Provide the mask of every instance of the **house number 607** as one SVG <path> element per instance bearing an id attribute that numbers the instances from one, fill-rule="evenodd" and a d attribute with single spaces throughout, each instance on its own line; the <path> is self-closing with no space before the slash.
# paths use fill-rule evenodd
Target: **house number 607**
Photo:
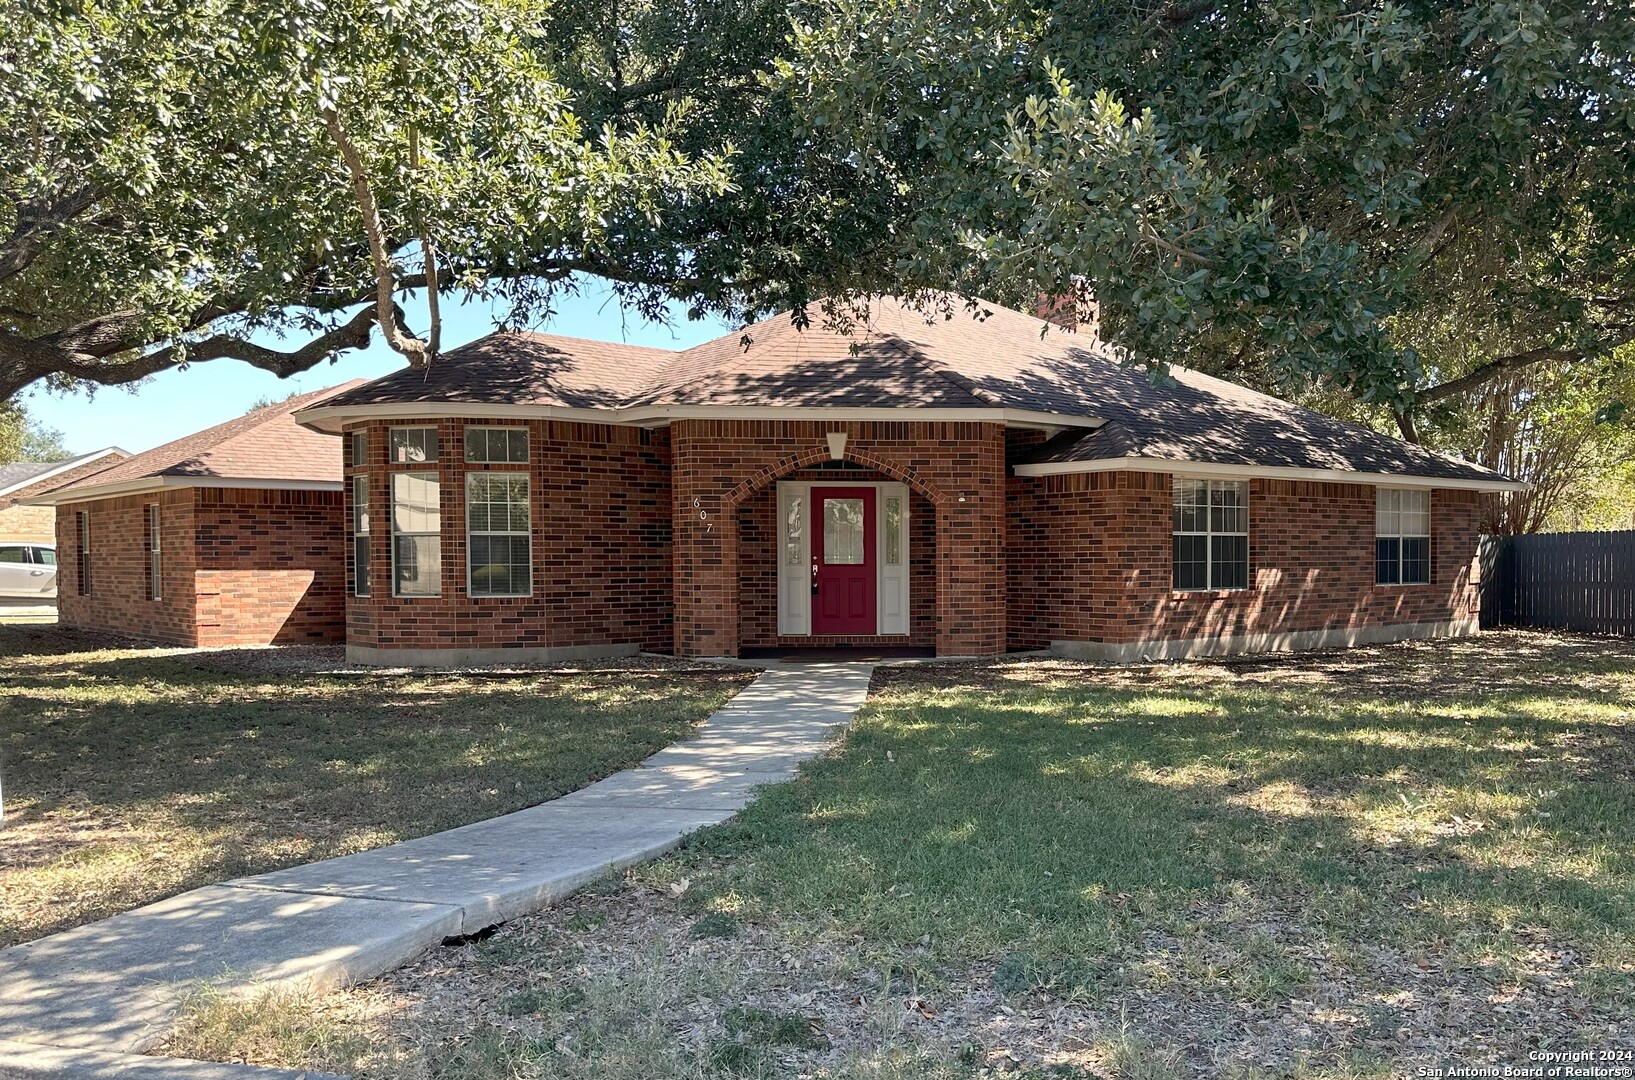
<path id="1" fill-rule="evenodd" d="M 693 506 L 699 509 L 699 516 L 700 520 L 706 523 L 706 532 L 713 532 L 713 522 L 709 522 L 709 516 L 707 511 L 701 509 L 701 497 L 695 496 Z"/>

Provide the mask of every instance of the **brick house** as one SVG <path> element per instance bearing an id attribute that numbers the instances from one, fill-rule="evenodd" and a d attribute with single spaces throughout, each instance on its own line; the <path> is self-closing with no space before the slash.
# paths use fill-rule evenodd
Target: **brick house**
<path id="1" fill-rule="evenodd" d="M 101 450 L 62 461 L 47 463 L 0 463 L 0 541 L 49 544 L 55 541 L 55 513 L 48 507 L 27 501 L 80 481 L 131 456 L 119 447 L 108 447 Z"/>
<path id="2" fill-rule="evenodd" d="M 359 382 L 299 396 L 123 460 L 84 479 L 35 498 L 34 503 L 55 507 L 58 560 L 58 612 L 61 625 L 121 633 L 184 645 L 219 646 L 341 641 L 345 622 L 345 541 L 339 440 L 296 424 L 291 415 Z"/>
<path id="3" fill-rule="evenodd" d="M 385 663 L 553 659 L 649 650 L 704 656 L 806 646 L 906 647 L 959 656 L 1048 647 L 1066 655 L 1110 659 L 1333 645 L 1474 632 L 1477 625 L 1478 496 L 1521 486 L 1498 474 L 1186 369 L 1159 383 L 1108 358 L 1088 327 L 1072 333 L 1003 307 L 938 319 L 883 298 L 848 335 L 775 318 L 682 352 L 522 333 L 499 333 L 442 356 L 428 371 L 403 371 L 296 406 L 295 421 L 342 439 L 345 491 L 322 504 L 336 516 L 293 526 L 286 508 L 259 520 L 269 537 L 295 533 L 333 582 L 345 564 L 345 641 L 354 660 Z M 89 622 L 88 605 L 68 604 L 69 618 Z M 340 619 L 339 599 L 327 598 L 326 619 Z"/>

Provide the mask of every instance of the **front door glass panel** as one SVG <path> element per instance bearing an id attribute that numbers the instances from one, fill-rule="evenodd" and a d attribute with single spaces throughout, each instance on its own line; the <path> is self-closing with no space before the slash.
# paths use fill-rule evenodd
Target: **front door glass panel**
<path id="1" fill-rule="evenodd" d="M 865 561 L 864 500 L 859 498 L 825 498 L 824 503 L 824 562 L 829 565 L 862 565 Z"/>

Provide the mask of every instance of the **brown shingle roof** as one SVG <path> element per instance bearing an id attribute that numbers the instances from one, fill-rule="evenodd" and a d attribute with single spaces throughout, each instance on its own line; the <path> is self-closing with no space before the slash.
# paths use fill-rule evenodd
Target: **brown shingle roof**
<path id="1" fill-rule="evenodd" d="M 363 379 L 307 393 L 258 410 L 131 457 L 80 482 L 61 489 L 56 495 L 97 487 L 159 477 L 176 477 L 307 482 L 340 482 L 343 474 L 338 439 L 301 426 L 291 417 L 295 411 L 318 404 L 343 391 L 364 385 Z"/>
<path id="2" fill-rule="evenodd" d="M 816 316 L 808 329 L 798 330 L 787 313 L 681 352 L 534 334 L 497 334 L 448 353 L 426 373 L 405 370 L 336 396 L 325 405 L 351 407 L 418 402 L 549 405 L 606 410 L 696 406 L 1007 409 L 1082 421 L 1037 451 L 1030 463 L 1066 463 L 1131 458 L 1214 464 L 1385 473 L 1479 482 L 1504 480 L 1493 472 L 1179 366 L 1157 382 L 1144 370 L 1120 364 L 1092 332 L 1065 333 L 1040 319 L 992 304 L 976 304 L 973 315 L 961 299 L 951 298 L 952 317 L 928 314 L 893 297 L 875 297 L 864 320 L 847 335 L 828 328 Z"/>
<path id="3" fill-rule="evenodd" d="M 477 340 L 440 356 L 429 368 L 398 371 L 336 396 L 332 404 L 356 405 L 413 402 L 503 403 L 522 405 L 552 405 L 577 408 L 616 408 L 638 392 L 647 380 L 677 355 L 674 351 L 623 344 L 529 333 L 499 332 Z"/>

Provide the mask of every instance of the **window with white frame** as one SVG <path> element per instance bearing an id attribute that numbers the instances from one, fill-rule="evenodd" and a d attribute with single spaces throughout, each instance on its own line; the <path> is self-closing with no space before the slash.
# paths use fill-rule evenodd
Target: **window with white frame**
<path id="1" fill-rule="evenodd" d="M 884 563 L 889 566 L 900 565 L 903 557 L 902 546 L 903 497 L 899 495 L 886 495 L 883 500 L 884 550 Z"/>
<path id="2" fill-rule="evenodd" d="M 471 463 L 525 464 L 529 461 L 529 445 L 528 432 L 524 427 L 468 427 L 465 431 L 465 460 Z"/>
<path id="3" fill-rule="evenodd" d="M 76 512 L 78 547 L 76 563 L 77 591 L 79 595 L 91 595 L 91 533 L 89 512 Z"/>
<path id="4" fill-rule="evenodd" d="M 528 596 L 531 592 L 531 551 L 529 481 L 524 472 L 498 471 L 470 473 L 467 477 L 467 519 L 468 591 L 472 597 Z"/>
<path id="5" fill-rule="evenodd" d="M 1248 586 L 1249 547 L 1248 540 L 1248 482 L 1175 478 L 1173 486 L 1173 588 L 1179 591 L 1240 590 Z"/>
<path id="6" fill-rule="evenodd" d="M 161 527 L 160 504 L 147 504 L 148 562 L 148 597 L 152 600 L 162 600 Z"/>
<path id="7" fill-rule="evenodd" d="M 354 596 L 365 597 L 371 595 L 370 552 L 371 521 L 369 511 L 368 478 L 365 474 L 351 477 L 352 493 L 352 532 L 351 553 L 352 591 Z"/>
<path id="8" fill-rule="evenodd" d="M 390 461 L 399 464 L 416 464 L 437 462 L 439 454 L 438 437 L 435 427 L 405 427 L 390 429 Z"/>
<path id="9" fill-rule="evenodd" d="M 356 431 L 350 433 L 347 438 L 348 452 L 347 465 L 355 467 L 360 467 L 368 464 L 367 448 L 368 444 L 367 431 Z"/>
<path id="10" fill-rule="evenodd" d="M 1376 495 L 1376 583 L 1381 584 L 1427 584 L 1430 580 L 1430 491 L 1380 487 Z"/>
<path id="11" fill-rule="evenodd" d="M 435 597 L 441 593 L 440 506 L 440 485 L 437 473 L 399 472 L 391 475 L 393 594 L 400 597 Z"/>

